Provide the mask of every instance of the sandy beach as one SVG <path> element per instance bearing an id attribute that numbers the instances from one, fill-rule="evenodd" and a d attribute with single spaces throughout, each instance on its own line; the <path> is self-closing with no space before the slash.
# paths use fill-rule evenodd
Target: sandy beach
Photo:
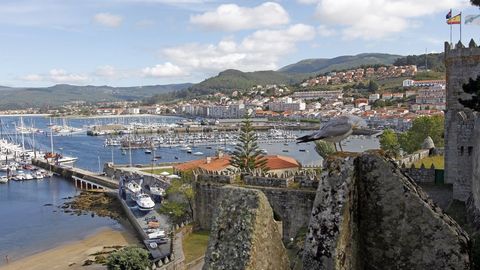
<path id="1" fill-rule="evenodd" d="M 86 259 L 94 257 L 88 255 L 99 252 L 105 251 L 104 247 L 113 246 L 122 246 L 139 244 L 139 242 L 132 234 L 126 231 L 121 231 L 108 228 L 105 228 L 92 235 L 82 240 L 65 244 L 52 249 L 29 256 L 15 261 L 11 259 L 9 263 L 0 267 L 1 270 L 5 270 L 28 269 L 32 270 L 57 269 L 98 269 L 98 267 L 84 267 L 82 265 Z M 5 260 L 5 258 L 0 259 Z"/>

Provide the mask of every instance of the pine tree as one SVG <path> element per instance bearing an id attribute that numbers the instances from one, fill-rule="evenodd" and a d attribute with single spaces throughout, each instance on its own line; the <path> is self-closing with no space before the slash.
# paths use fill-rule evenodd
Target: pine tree
<path id="1" fill-rule="evenodd" d="M 480 0 L 472 0 L 470 1 L 472 5 L 476 6 L 480 6 Z"/>
<path id="2" fill-rule="evenodd" d="M 264 171 L 268 170 L 266 165 L 267 161 L 258 146 L 257 141 L 258 137 L 254 130 L 249 116 L 246 115 L 242 123 L 239 140 L 240 143 L 236 146 L 231 159 L 231 165 L 239 169 L 243 172 L 247 172 L 256 169 L 264 170 Z"/>

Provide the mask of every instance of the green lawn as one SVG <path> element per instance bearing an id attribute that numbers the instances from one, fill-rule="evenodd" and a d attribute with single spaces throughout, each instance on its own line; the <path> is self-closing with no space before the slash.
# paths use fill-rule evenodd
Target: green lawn
<path id="1" fill-rule="evenodd" d="M 155 168 L 154 167 L 153 172 L 151 168 L 149 169 L 142 169 L 141 171 L 148 173 L 151 173 L 159 175 L 160 174 L 163 172 L 167 172 L 171 174 L 173 174 L 173 167 L 167 167 L 169 168 L 165 168 L 157 169 L 159 168 Z"/>
<path id="2" fill-rule="evenodd" d="M 415 165 L 416 168 L 420 168 L 423 162 L 425 168 L 430 168 L 432 164 L 433 163 L 436 169 L 444 169 L 444 156 L 434 156 L 432 157 L 427 157 L 421 160 L 416 162 Z"/>
<path id="3" fill-rule="evenodd" d="M 192 261 L 205 255 L 207 249 L 209 234 L 209 232 L 205 231 L 198 231 L 190 234 L 184 238 L 182 244 L 185 257 L 185 260 L 187 264 Z"/>

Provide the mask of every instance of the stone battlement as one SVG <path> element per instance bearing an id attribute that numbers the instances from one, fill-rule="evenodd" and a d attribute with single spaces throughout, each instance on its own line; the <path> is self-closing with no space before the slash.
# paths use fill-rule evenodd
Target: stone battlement
<path id="1" fill-rule="evenodd" d="M 450 44 L 447 42 L 445 42 L 445 59 L 448 59 L 462 57 L 476 56 L 480 56 L 480 46 L 477 45 L 473 39 L 471 39 L 467 47 L 461 42 L 459 41 L 458 43 L 454 45 Z"/>

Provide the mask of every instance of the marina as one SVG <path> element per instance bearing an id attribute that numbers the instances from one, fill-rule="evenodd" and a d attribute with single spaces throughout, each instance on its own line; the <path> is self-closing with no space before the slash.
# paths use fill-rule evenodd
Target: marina
<path id="1" fill-rule="evenodd" d="M 7 237 L 15 233 L 31 234 L 29 226 L 15 226 L 29 218 L 17 213 L 16 209 L 22 209 L 23 202 L 12 198 L 7 192 L 17 192 L 24 186 L 43 188 L 27 196 L 41 196 L 57 192 L 56 187 L 68 188 L 69 192 L 64 197 L 71 197 L 83 190 L 98 190 L 102 191 L 117 190 L 120 185 L 118 181 L 104 175 L 104 163 L 123 164 L 132 168 L 142 165 L 145 169 L 157 167 L 161 164 L 172 164 L 213 156 L 219 151 L 230 153 L 235 149 L 237 135 L 228 132 L 172 133 L 147 135 L 131 134 L 102 137 L 98 136 L 89 136 L 83 132 L 64 136 L 49 132 L 50 119 L 43 117 L 23 117 L 26 123 L 35 123 L 35 127 L 40 130 L 35 133 L 26 133 L 22 135 L 15 131 L 15 123 L 19 123 L 20 117 L 5 117 L 1 119 L 4 126 L 1 142 L 3 146 L 2 168 L 5 172 L 0 172 L 0 192 L 5 205 L 11 205 L 10 211 L 5 211 L 5 222 L 3 226 Z M 142 238 L 146 247 L 159 258 L 167 258 L 170 251 L 169 234 L 171 230 L 165 217 L 158 216 L 154 210 L 140 211 L 132 194 L 139 192 L 149 195 L 155 203 L 155 209 L 162 204 L 155 199 L 161 197 L 166 187 L 164 183 L 150 182 L 142 183 L 138 182 L 136 186 L 125 192 L 126 197 L 120 197 L 128 216 L 132 216 L 131 223 L 145 234 Z M 322 162 L 315 150 L 313 144 L 297 145 L 292 141 L 302 132 L 275 129 L 258 133 L 262 153 L 271 155 L 280 154 L 292 156 L 304 166 L 318 166 Z M 43 244 L 42 235 L 38 234 L 32 243 L 36 243 L 30 251 L 17 248 L 8 241 L 0 240 L 0 247 L 3 255 L 7 254 L 13 258 L 24 256 L 50 247 L 57 242 Z M 47 200 L 35 201 L 34 209 L 40 208 L 44 216 L 42 228 L 51 223 L 51 217 L 68 219 L 70 216 L 42 206 L 46 204 L 59 205 L 63 197 L 59 192 L 54 202 Z M 343 147 L 348 151 L 359 151 L 378 148 L 378 140 L 364 137 L 350 137 Z M 107 224 L 117 229 L 123 227 L 118 222 L 107 218 L 102 218 L 97 222 L 95 217 L 90 225 L 96 229 Z M 70 119 L 68 124 L 81 129 L 98 120 L 92 119 Z M 75 159 L 70 163 L 60 163 L 58 159 L 46 157 L 49 152 Z M 19 181 L 13 179 L 14 173 L 19 171 L 32 175 L 32 179 Z M 141 147 L 122 147 L 122 142 L 134 139 L 137 143 L 143 144 L 154 143 Z M 154 117 L 151 121 L 176 123 L 178 118 L 162 118 Z M 157 228 L 149 228 L 146 218 L 154 220 L 153 215 L 161 226 Z M 52 170 L 54 175 L 50 174 L 41 180 L 34 177 L 34 172 L 44 173 Z M 66 231 L 78 228 L 67 222 L 56 225 L 69 227 L 58 229 Z M 75 239 L 66 234 L 58 241 Z M 13 166 L 7 178 L 7 166 Z M 33 162 L 28 162 L 33 156 Z M 109 119 L 113 122 L 118 120 Z"/>

